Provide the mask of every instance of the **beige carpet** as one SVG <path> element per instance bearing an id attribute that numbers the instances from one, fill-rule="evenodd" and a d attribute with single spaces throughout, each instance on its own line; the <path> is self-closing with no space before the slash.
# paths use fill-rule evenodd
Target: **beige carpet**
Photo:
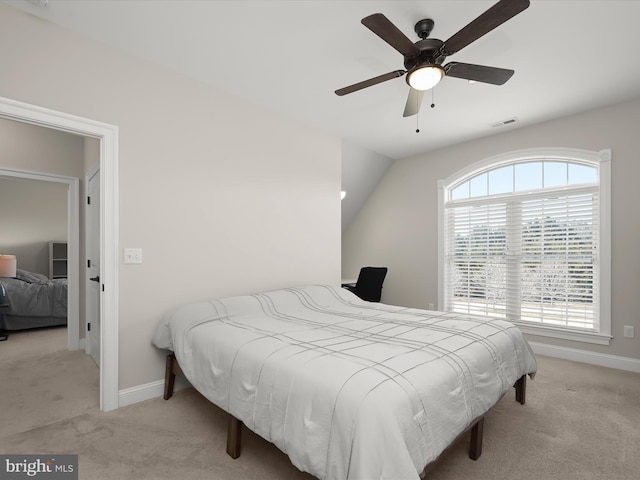
<path id="1" fill-rule="evenodd" d="M 180 391 L 169 402 L 158 398 L 107 413 L 98 411 L 98 371 L 90 358 L 79 352 L 65 352 L 63 331 L 59 332 L 38 332 L 31 337 L 16 333 L 0 345 L 0 453 L 70 453 L 79 455 L 79 479 L 162 479 L 225 480 L 229 479 L 292 480 L 314 479 L 309 475 L 298 471 L 277 448 L 245 430 L 241 457 L 235 461 L 225 454 L 227 416 L 191 389 Z M 505 397 L 488 417 L 485 423 L 483 454 L 477 462 L 467 459 L 467 438 L 453 446 L 429 472 L 429 480 L 498 480 L 502 479 L 539 480 L 571 479 L 582 480 L 637 480 L 640 476 L 640 375 L 539 356 L 539 375 L 528 383 L 527 404 L 523 406 L 515 402 L 513 392 Z"/>

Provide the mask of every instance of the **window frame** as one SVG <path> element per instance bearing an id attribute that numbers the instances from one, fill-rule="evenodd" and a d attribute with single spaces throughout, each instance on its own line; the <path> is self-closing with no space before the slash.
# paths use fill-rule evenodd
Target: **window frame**
<path id="1" fill-rule="evenodd" d="M 486 158 L 461 169 L 443 180 L 437 181 L 438 193 L 438 310 L 445 307 L 445 206 L 448 200 L 449 191 L 478 174 L 509 165 L 526 162 L 547 161 L 562 161 L 593 166 L 598 169 L 599 189 L 599 219 L 600 223 L 599 242 L 599 271 L 600 276 L 599 295 L 599 328 L 597 332 L 578 331 L 565 328 L 546 325 L 538 325 L 527 322 L 513 321 L 524 333 L 541 336 L 605 345 L 609 345 L 611 338 L 611 149 L 596 151 L 568 148 L 537 148 L 509 152 Z M 510 194 L 486 195 L 488 199 L 521 194 L 514 192 Z M 576 187 L 567 186 L 560 190 L 571 190 Z"/>

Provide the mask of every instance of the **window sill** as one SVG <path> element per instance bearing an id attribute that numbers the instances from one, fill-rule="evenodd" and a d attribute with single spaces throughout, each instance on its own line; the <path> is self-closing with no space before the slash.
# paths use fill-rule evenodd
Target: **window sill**
<path id="1" fill-rule="evenodd" d="M 568 330 L 544 326 L 533 325 L 528 323 L 516 322 L 511 322 L 518 326 L 521 331 L 526 334 L 542 336 L 588 343 L 603 345 L 609 345 L 612 337 L 609 335 L 604 335 L 599 333 L 595 333 L 572 330 Z"/>

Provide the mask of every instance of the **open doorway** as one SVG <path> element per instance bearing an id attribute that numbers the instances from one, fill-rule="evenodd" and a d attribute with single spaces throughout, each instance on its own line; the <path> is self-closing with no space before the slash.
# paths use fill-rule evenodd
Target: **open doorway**
<path id="1" fill-rule="evenodd" d="M 70 351 L 80 348 L 80 329 L 79 306 L 80 299 L 78 266 L 79 262 L 79 246 L 80 242 L 79 233 L 78 205 L 79 197 L 79 178 L 50 174 L 30 172 L 0 167 L 0 176 L 4 181 L 17 182 L 24 195 L 38 189 L 29 189 L 28 186 L 40 183 L 59 185 L 66 190 L 66 235 L 65 239 L 67 254 L 65 273 L 67 280 L 67 347 Z M 42 268 L 33 268 L 33 264 L 27 264 L 29 272 L 44 273 Z M 27 214 L 30 209 L 39 207 L 27 206 L 23 214 Z M 25 269 L 20 261 L 17 267 Z M 25 257 L 19 257 L 21 261 Z M 49 240 L 56 240 L 56 237 Z"/>
<path id="2" fill-rule="evenodd" d="M 118 241 L 118 209 L 117 162 L 118 129 L 114 126 L 91 120 L 0 97 L 0 117 L 93 138 L 98 139 L 100 143 L 99 165 L 100 173 L 100 273 L 100 358 L 100 408 L 106 411 L 118 408 L 119 401 L 118 378 Z M 77 309 L 79 302 L 69 298 L 69 305 L 75 304 Z M 79 268 L 70 264 L 69 268 L 79 272 Z"/>

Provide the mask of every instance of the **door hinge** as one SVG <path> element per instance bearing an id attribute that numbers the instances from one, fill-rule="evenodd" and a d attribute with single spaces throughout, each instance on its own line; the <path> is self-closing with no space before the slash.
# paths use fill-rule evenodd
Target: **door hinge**
<path id="1" fill-rule="evenodd" d="M 87 326 L 87 330 L 90 331 L 91 331 L 91 323 L 88 323 Z"/>
<path id="2" fill-rule="evenodd" d="M 91 261 L 89 258 L 87 261 L 87 267 L 90 268 L 91 266 Z"/>
<path id="3" fill-rule="evenodd" d="M 87 196 L 87 204 L 89 205 L 91 204 L 90 200 L 90 196 Z"/>

